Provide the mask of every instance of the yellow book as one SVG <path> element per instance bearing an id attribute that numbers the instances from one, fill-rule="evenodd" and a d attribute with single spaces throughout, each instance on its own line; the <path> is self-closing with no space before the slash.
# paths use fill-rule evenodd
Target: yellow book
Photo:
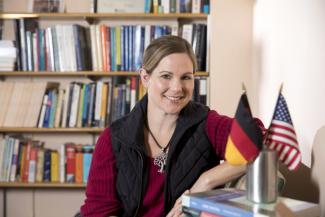
<path id="1" fill-rule="evenodd" d="M 36 172 L 36 182 L 42 182 L 43 180 L 44 164 L 44 150 L 43 148 L 39 148 L 37 154 Z"/>
<path id="2" fill-rule="evenodd" d="M 59 180 L 59 155 L 57 151 L 51 151 L 51 182 L 58 182 Z"/>
<path id="3" fill-rule="evenodd" d="M 116 44 L 115 43 L 116 47 L 116 62 L 117 70 L 121 70 L 121 29 L 118 25 L 117 27 L 115 27 Z"/>

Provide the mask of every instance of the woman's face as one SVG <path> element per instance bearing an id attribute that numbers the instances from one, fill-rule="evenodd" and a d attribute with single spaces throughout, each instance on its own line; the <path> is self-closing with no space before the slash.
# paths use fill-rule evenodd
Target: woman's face
<path id="1" fill-rule="evenodd" d="M 160 110 L 166 114 L 178 114 L 187 104 L 192 98 L 194 86 L 193 64 L 189 56 L 185 53 L 175 53 L 165 57 L 160 61 L 158 65 L 149 76 L 145 71 L 141 73 L 142 82 L 147 89 L 148 95 L 148 106 L 151 106 L 151 109 L 156 109 Z"/>

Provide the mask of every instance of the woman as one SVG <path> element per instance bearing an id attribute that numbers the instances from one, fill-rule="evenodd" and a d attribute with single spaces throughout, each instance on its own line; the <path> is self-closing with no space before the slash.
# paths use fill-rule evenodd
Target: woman
<path id="1" fill-rule="evenodd" d="M 195 192 L 208 190 L 225 183 L 241 175 L 245 171 L 243 166 L 232 166 L 225 162 L 219 164 L 224 157 L 225 146 L 231 126 L 232 119 L 221 115 L 205 106 L 191 101 L 194 87 L 194 73 L 196 69 L 196 59 L 190 44 L 185 40 L 176 36 L 165 36 L 151 42 L 144 54 L 142 67 L 140 73 L 142 83 L 147 90 L 147 95 L 143 97 L 131 112 L 124 117 L 112 123 L 110 127 L 102 133 L 96 145 L 87 186 L 85 203 L 81 208 L 81 215 L 86 216 L 177 216 L 181 215 L 181 203 L 179 197 L 185 192 Z"/>

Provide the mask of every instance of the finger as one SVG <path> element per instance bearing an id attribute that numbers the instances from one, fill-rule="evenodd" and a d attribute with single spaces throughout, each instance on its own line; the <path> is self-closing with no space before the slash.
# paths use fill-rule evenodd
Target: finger
<path id="1" fill-rule="evenodd" d="M 173 217 L 174 216 L 176 211 L 176 207 L 174 206 L 167 215 L 166 217 Z"/>

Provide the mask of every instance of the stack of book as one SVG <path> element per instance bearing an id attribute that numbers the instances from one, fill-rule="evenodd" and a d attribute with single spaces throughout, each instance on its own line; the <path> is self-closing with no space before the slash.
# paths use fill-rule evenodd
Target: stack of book
<path id="1" fill-rule="evenodd" d="M 16 49 L 14 45 L 13 41 L 5 40 L 0 40 L 0 71 L 13 71 L 15 66 L 16 56 Z"/>
<path id="2" fill-rule="evenodd" d="M 295 215 L 303 217 L 314 217 L 319 216 L 319 206 L 316 204 L 284 197 L 278 197 L 277 202 L 275 203 L 261 204 L 257 204 L 247 200 L 245 192 L 246 191 L 233 189 L 219 189 L 210 191 L 184 195 L 182 198 L 182 203 L 183 211 L 187 216 L 212 217 L 269 217 L 276 216 L 275 205 L 279 202 L 281 202 L 287 206 Z"/>

